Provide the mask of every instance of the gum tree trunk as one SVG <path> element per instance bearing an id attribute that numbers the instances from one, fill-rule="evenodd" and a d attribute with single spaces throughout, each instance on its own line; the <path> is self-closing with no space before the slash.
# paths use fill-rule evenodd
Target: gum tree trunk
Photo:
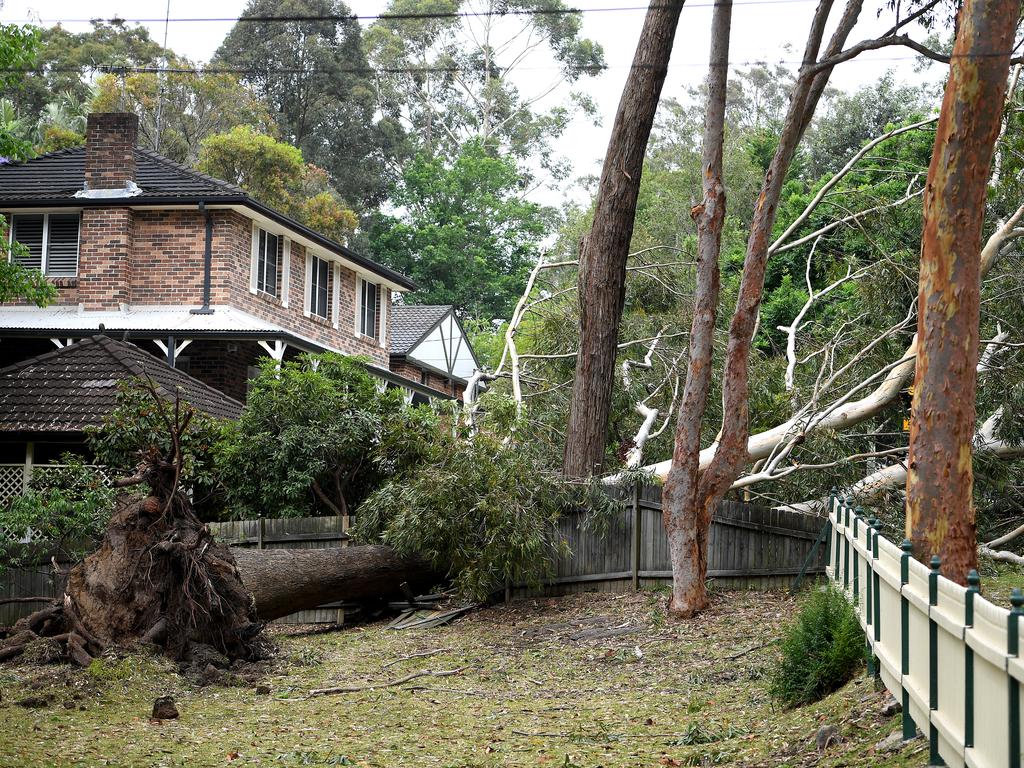
<path id="1" fill-rule="evenodd" d="M 591 229 L 581 242 L 579 266 L 580 338 L 564 455 L 564 472 L 571 477 L 592 476 L 603 466 L 617 352 L 618 336 L 625 294 L 626 261 L 633 230 L 645 152 L 665 77 L 683 0 L 653 0 L 648 11 L 616 115 L 602 171 Z"/>
<path id="2" fill-rule="evenodd" d="M 809 30 L 800 74 L 795 84 L 777 148 L 764 180 L 750 229 L 737 303 L 731 319 L 722 385 L 723 421 L 712 459 L 702 472 L 700 466 L 700 435 L 710 382 L 714 309 L 717 302 L 717 269 L 706 262 L 713 256 L 717 262 L 720 243 L 711 219 L 706 221 L 709 201 L 718 200 L 713 177 L 720 174 L 721 147 L 706 146 L 723 143 L 721 131 L 710 121 L 723 107 L 710 101 L 710 97 L 723 98 L 710 90 L 704 149 L 705 201 L 696 211 L 699 229 L 699 260 L 696 312 L 692 323 L 687 382 L 678 414 L 672 464 L 665 490 L 664 522 L 669 537 L 673 574 L 673 591 L 668 613 L 677 618 L 689 618 L 707 606 L 707 543 L 712 513 L 749 458 L 748 388 L 750 348 L 760 309 L 770 238 L 783 183 L 798 145 L 833 69 L 817 60 L 833 1 L 820 0 Z M 861 12 L 862 0 L 849 0 L 824 54 L 824 62 L 841 51 Z M 721 35 L 728 37 L 728 24 L 719 15 L 728 11 L 728 3 L 717 3 L 713 25 L 711 82 L 717 87 L 715 48 L 722 46 Z"/>
<path id="3" fill-rule="evenodd" d="M 995 142 L 998 137 L 1016 24 L 1020 12 L 1021 0 L 969 0 L 962 8 L 930 166 L 925 196 L 918 306 L 918 350 L 908 458 L 906 532 L 920 560 L 939 554 L 945 575 L 963 584 L 969 570 L 977 565 L 975 515 L 972 499 L 972 440 L 976 429 L 975 398 L 979 340 L 980 256 L 987 184 Z"/>
<path id="4" fill-rule="evenodd" d="M 732 1 L 722 0 L 715 7 L 713 17 L 707 103 L 702 159 L 704 201 L 690 212 L 698 229 L 696 286 L 689 344 L 689 363 L 676 427 L 672 465 L 663 487 L 663 523 L 667 534 L 674 584 L 683 588 L 678 596 L 674 591 L 670 610 L 681 615 L 688 612 L 680 606 L 701 607 L 706 601 L 704 578 L 707 568 L 707 538 L 713 510 L 698 502 L 699 459 L 702 422 L 711 385 L 713 346 L 720 287 L 719 263 L 722 231 L 726 209 L 726 198 L 723 180 L 723 149 Z"/>

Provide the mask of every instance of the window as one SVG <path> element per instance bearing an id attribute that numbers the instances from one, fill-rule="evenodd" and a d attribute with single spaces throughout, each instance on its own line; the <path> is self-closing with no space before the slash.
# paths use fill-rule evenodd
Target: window
<path id="1" fill-rule="evenodd" d="M 311 313 L 325 319 L 329 318 L 329 279 L 331 268 L 330 262 L 310 255 L 311 262 L 309 292 L 309 305 Z"/>
<path id="2" fill-rule="evenodd" d="M 79 224 L 80 218 L 78 213 L 64 214 L 21 214 L 11 216 L 10 240 L 20 242 L 28 251 L 23 255 L 12 255 L 13 260 L 27 268 L 36 269 L 51 277 L 77 277 L 79 242 Z"/>
<path id="3" fill-rule="evenodd" d="M 363 336 L 378 339 L 378 321 L 379 285 L 361 279 L 358 315 L 359 332 Z"/>
<path id="4" fill-rule="evenodd" d="M 280 297 L 279 286 L 280 268 L 283 246 L 283 238 L 259 228 L 256 240 L 255 279 L 255 287 L 257 291 L 276 297 Z"/>

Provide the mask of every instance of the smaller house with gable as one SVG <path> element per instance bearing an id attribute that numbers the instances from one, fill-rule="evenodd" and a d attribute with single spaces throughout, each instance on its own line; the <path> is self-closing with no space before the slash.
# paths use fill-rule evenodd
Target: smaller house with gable
<path id="1" fill-rule="evenodd" d="M 461 399 L 470 377 L 480 366 L 463 327 L 451 305 L 397 305 L 392 308 L 392 328 L 390 346 L 390 369 L 408 380 L 416 381 L 432 390 Z"/>

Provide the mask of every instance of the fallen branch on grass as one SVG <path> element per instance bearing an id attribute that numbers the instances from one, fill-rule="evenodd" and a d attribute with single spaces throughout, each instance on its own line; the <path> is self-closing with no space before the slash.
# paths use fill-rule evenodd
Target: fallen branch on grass
<path id="1" fill-rule="evenodd" d="M 419 677 L 444 677 L 457 675 L 469 667 L 464 666 L 456 669 L 436 671 L 428 670 L 421 670 L 385 683 L 375 683 L 362 686 L 342 686 L 320 689 L 314 689 L 309 692 L 308 697 L 346 693 L 350 693 L 399 686 Z"/>

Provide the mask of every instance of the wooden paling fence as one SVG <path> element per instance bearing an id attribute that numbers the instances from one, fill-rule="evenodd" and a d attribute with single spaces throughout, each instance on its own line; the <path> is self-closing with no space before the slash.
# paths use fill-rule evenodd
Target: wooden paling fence
<path id="1" fill-rule="evenodd" d="M 561 536 L 567 541 L 572 555 L 558 560 L 553 579 L 538 592 L 553 595 L 585 591 L 624 591 L 671 582 L 671 566 L 666 535 L 662 523 L 661 486 L 651 485 L 611 492 L 624 502 L 622 511 L 605 527 L 590 525 L 588 511 L 565 516 L 559 523 Z M 824 574 L 825 565 L 824 518 L 727 500 L 721 504 L 713 518 L 708 547 L 708 576 L 725 588 L 777 588 L 790 586 L 802 570 L 808 575 Z M 515 594 L 538 594 L 536 589 L 517 584 Z"/>
<path id="2" fill-rule="evenodd" d="M 671 582 L 671 568 L 667 540 L 661 521 L 661 489 L 656 485 L 611 491 L 624 504 L 604 525 L 595 525 L 591 513 L 583 511 L 567 515 L 558 524 L 572 554 L 557 559 L 553 578 L 540 588 L 514 584 L 509 591 L 517 595 L 556 595 L 587 591 L 627 591 Z M 709 577 L 725 588 L 788 588 L 801 573 L 814 576 L 825 572 L 825 518 L 735 502 L 724 502 L 714 516 L 709 541 Z M 233 546 L 263 548 L 324 548 L 349 546 L 349 518 L 327 517 L 246 520 L 209 524 L 214 535 Z M 0 597 L 55 596 L 64 588 L 61 578 L 54 578 L 48 565 L 27 569 L 9 569 L 0 576 Z M 281 621 L 288 623 L 338 622 L 343 618 L 342 606 L 333 604 L 291 615 Z M 17 604 L 0 606 L 0 624 L 9 624 L 36 606 Z"/>
<path id="3" fill-rule="evenodd" d="M 1020 689 L 1024 676 L 1024 660 L 1020 656 L 1020 619 L 1024 614 L 1024 596 L 1015 589 L 1010 611 L 994 605 L 980 595 L 980 577 L 972 570 L 965 589 L 941 575 L 938 557 L 932 559 L 930 568 L 912 557 L 909 540 L 898 547 L 879 534 L 879 524 L 848 504 L 832 500 L 830 516 L 833 529 L 827 573 L 849 597 L 866 632 L 871 661 L 871 669 L 902 704 L 904 737 L 912 738 L 918 726 L 929 740 L 929 765 L 970 766 L 974 768 L 1019 768 L 1022 762 Z"/>

